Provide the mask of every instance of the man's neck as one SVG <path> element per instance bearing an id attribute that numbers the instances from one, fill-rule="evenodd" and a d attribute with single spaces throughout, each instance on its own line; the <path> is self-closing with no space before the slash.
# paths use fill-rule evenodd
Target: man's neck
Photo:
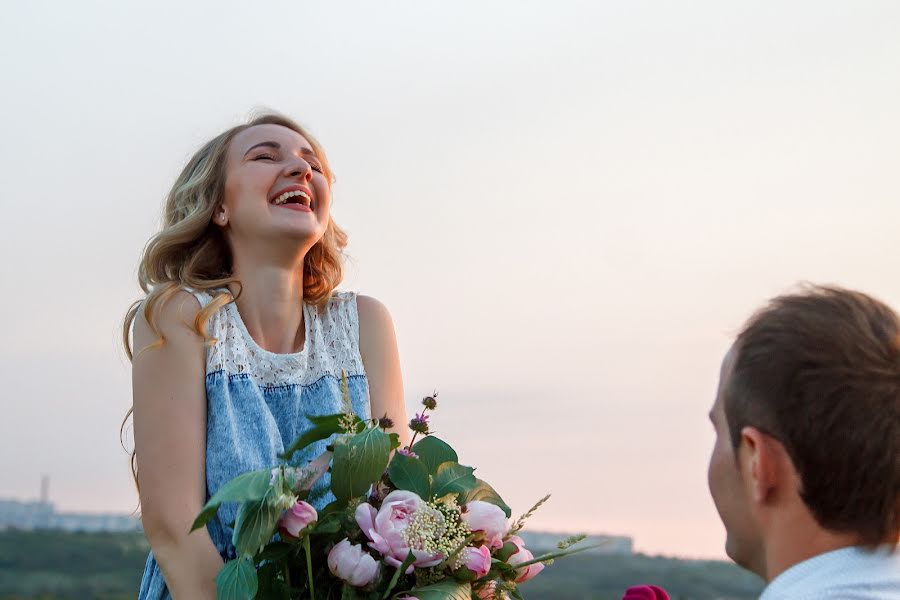
<path id="1" fill-rule="evenodd" d="M 858 535 L 838 533 L 815 527 L 792 527 L 784 528 L 773 535 L 766 545 L 765 568 L 764 578 L 768 584 L 779 575 L 793 566 L 822 554 L 843 548 L 854 546 L 858 544 Z"/>

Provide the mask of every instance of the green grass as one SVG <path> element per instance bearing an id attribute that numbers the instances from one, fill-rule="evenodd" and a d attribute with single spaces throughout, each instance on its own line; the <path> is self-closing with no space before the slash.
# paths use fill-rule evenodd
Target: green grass
<path id="1" fill-rule="evenodd" d="M 135 598 L 149 547 L 141 534 L 83 533 L 70 533 L 50 531 L 32 532 L 0 531 L 0 599 L 71 599 L 120 600 Z"/>
<path id="2" fill-rule="evenodd" d="M 109 600 L 133 600 L 136 596 L 149 547 L 141 534 L 37 532 L 1 531 L 0 536 L 0 600 L 65 600 L 74 599 Z M 650 583 L 664 587 L 675 600 L 755 600 L 761 592 L 763 582 L 729 563 L 714 561 L 691 561 L 641 555 L 613 556 L 582 554 L 558 560 L 521 588 L 523 595 L 530 600 L 619 600 L 627 586 Z"/>
<path id="3" fill-rule="evenodd" d="M 718 561 L 695 561 L 640 555 L 625 556 L 580 554 L 556 561 L 534 579 L 520 586 L 525 598 L 563 600 L 620 600 L 624 591 L 631 585 L 656 584 L 667 590 L 673 600 L 757 600 L 764 584 L 759 578 L 729 563 Z"/>

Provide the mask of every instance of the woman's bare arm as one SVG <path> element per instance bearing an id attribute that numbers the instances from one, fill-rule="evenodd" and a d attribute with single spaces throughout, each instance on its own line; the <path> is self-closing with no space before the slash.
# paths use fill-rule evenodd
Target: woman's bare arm
<path id="1" fill-rule="evenodd" d="M 387 309 L 377 299 L 360 295 L 357 300 L 360 330 L 360 350 L 369 385 L 371 410 L 373 419 L 386 415 L 394 421 L 394 427 L 388 431 L 399 434 L 402 445 L 408 444 L 410 440 L 399 356 L 393 322 Z"/>
<path id="2" fill-rule="evenodd" d="M 205 458 L 206 437 L 205 346 L 192 324 L 200 310 L 199 302 L 189 293 L 180 291 L 160 308 L 156 322 L 166 340 L 162 347 L 140 351 L 157 339 L 141 312 L 136 319 L 134 338 L 135 355 L 132 371 L 134 403 L 134 431 L 144 531 L 174 600 L 212 599 L 216 597 L 214 579 L 224 564 L 205 527 L 189 534 L 190 527 L 205 502 L 206 489 Z"/>

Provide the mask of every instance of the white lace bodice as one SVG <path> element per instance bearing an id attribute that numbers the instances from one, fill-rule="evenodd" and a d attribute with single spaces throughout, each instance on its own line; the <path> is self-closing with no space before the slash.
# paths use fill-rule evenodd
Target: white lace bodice
<path id="1" fill-rule="evenodd" d="M 365 374 L 359 350 L 359 327 L 356 294 L 352 292 L 337 292 L 322 309 L 304 303 L 305 342 L 301 351 L 289 354 L 274 353 L 261 348 L 251 337 L 234 302 L 228 304 L 215 313 L 209 320 L 209 335 L 217 340 L 207 351 L 207 374 L 223 372 L 231 376 L 247 376 L 262 386 L 310 385 L 328 374 L 340 379 L 342 369 L 348 376 Z M 212 295 L 190 290 L 204 307 L 212 300 Z"/>

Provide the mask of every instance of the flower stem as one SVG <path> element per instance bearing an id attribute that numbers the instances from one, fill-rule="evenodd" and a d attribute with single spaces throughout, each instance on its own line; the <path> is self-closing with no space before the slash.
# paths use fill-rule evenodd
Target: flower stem
<path id="1" fill-rule="evenodd" d="M 605 546 L 609 544 L 611 540 L 606 540 L 601 542 L 582 547 L 556 552 L 552 552 L 535 557 L 531 560 L 516 564 L 511 566 L 518 570 L 536 563 L 541 563 L 558 558 L 582 552 L 588 550 Z"/>
<path id="2" fill-rule="evenodd" d="M 315 599 L 314 585 L 313 581 L 312 566 L 309 538 L 308 535 L 304 537 L 303 544 L 306 557 L 306 562 L 310 595 L 311 600 Z"/>
<path id="3" fill-rule="evenodd" d="M 412 439 L 407 447 L 407 449 L 411 451 L 419 432 L 418 431 L 414 431 L 414 435 L 413 435 Z M 421 415 L 424 417 L 427 411 L 429 410 L 427 406 L 422 410 Z M 423 435 L 428 435 L 428 433 L 427 433 Z"/>

